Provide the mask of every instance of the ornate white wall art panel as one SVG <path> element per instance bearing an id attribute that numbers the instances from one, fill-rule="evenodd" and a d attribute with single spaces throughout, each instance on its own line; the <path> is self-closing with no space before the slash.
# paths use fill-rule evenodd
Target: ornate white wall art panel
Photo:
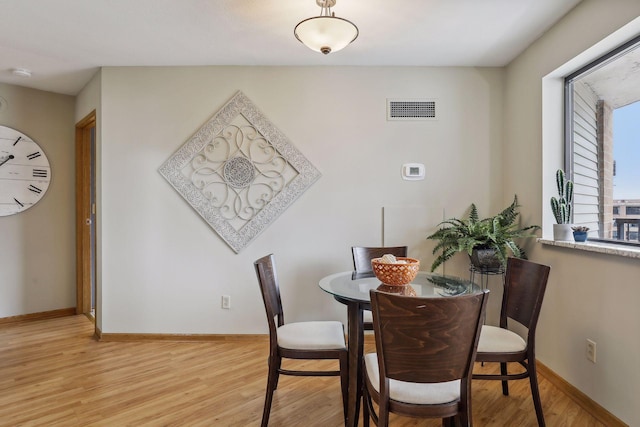
<path id="1" fill-rule="evenodd" d="M 159 169 L 160 173 L 205 220 L 237 254 L 246 246 L 320 177 L 320 173 L 289 141 L 287 137 L 268 120 L 242 92 L 237 92 L 234 97 L 173 154 Z"/>

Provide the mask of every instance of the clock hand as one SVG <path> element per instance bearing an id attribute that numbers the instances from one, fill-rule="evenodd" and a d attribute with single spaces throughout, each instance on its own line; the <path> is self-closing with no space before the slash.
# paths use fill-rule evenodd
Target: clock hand
<path id="1" fill-rule="evenodd" d="M 13 154 L 6 157 L 6 158 L 1 161 L 0 162 L 0 166 L 4 164 L 9 160 L 14 158 Z"/>

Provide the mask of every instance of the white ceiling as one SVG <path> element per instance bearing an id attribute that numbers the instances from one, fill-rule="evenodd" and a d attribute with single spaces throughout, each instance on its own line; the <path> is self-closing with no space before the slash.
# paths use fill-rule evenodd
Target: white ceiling
<path id="1" fill-rule="evenodd" d="M 353 44 L 327 56 L 311 51 L 294 38 L 293 29 L 298 22 L 321 12 L 314 0 L 0 0 L 0 83 L 7 83 L 75 96 L 101 66 L 251 65 L 320 66 L 326 65 L 383 66 L 505 66 L 581 0 L 338 0 L 333 10 L 337 16 L 351 20 L 359 27 L 360 34 Z M 15 67 L 32 70 L 32 78 L 15 77 L 11 72 Z"/>

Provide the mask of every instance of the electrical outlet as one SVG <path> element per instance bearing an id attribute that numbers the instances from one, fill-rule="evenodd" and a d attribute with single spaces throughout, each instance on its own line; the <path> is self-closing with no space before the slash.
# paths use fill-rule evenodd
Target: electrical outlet
<path id="1" fill-rule="evenodd" d="M 230 296 L 228 295 L 223 295 L 222 298 L 222 308 L 225 309 L 230 309 Z"/>
<path id="2" fill-rule="evenodd" d="M 587 339 L 586 348 L 586 355 L 587 359 L 594 363 L 596 363 L 596 342 L 593 341 L 589 339 Z"/>

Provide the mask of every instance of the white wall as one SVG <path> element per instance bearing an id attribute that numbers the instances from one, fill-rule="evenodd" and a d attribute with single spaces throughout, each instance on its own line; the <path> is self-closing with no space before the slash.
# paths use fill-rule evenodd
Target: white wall
<path id="1" fill-rule="evenodd" d="M 530 252 L 530 258 L 552 267 L 537 335 L 537 357 L 546 365 L 629 425 L 640 425 L 640 410 L 636 400 L 640 393 L 640 370 L 636 367 L 640 352 L 640 340 L 636 339 L 640 325 L 640 288 L 638 281 L 640 266 L 639 260 L 545 246 L 537 243 Z M 555 170 L 562 165 L 562 77 L 614 45 L 610 40 L 582 55 L 582 63 L 571 68 L 562 66 L 640 15 L 640 2 L 632 0 L 585 0 L 506 68 L 504 178 L 504 198 L 508 199 L 515 190 L 522 195 L 523 217 L 544 225 L 545 235 L 550 236 L 552 219 L 549 205 Z M 597 364 L 591 363 L 585 358 L 587 337 L 597 342 Z M 625 28 L 623 32 L 627 39 L 640 32 L 637 22 L 634 29 Z"/>
<path id="2" fill-rule="evenodd" d="M 47 193 L 36 205 L 21 213 L 0 218 L 0 318 L 75 307 L 75 281 L 74 192 L 73 97 L 56 94 L 0 83 L 0 96 L 8 103 L 0 112 L 0 124 L 17 129 L 35 140 L 45 152 L 51 165 L 52 177 Z"/>
<path id="3" fill-rule="evenodd" d="M 346 320 L 346 308 L 318 289 L 318 280 L 329 273 L 351 269 L 350 246 L 381 244 L 381 207 L 409 205 L 438 206 L 435 217 L 415 217 L 407 227 L 436 226 L 444 207 L 449 215 L 462 215 L 473 200 L 487 213 L 501 202 L 502 70 L 461 68 L 403 68 L 187 67 L 183 68 L 104 68 L 102 74 L 101 194 L 100 210 L 102 235 L 102 332 L 107 333 L 266 333 L 264 310 L 252 264 L 255 259 L 272 252 L 276 254 L 285 308 L 288 319 L 335 318 Z M 235 254 L 160 175 L 156 169 L 237 91 L 241 89 L 321 172 L 322 177 L 240 254 Z M 438 122 L 390 122 L 386 120 L 386 98 L 438 98 Z M 426 181 L 403 182 L 400 173 L 402 163 L 419 162 L 426 164 Z M 231 295 L 232 310 L 221 310 L 219 301 L 224 294 Z"/>

